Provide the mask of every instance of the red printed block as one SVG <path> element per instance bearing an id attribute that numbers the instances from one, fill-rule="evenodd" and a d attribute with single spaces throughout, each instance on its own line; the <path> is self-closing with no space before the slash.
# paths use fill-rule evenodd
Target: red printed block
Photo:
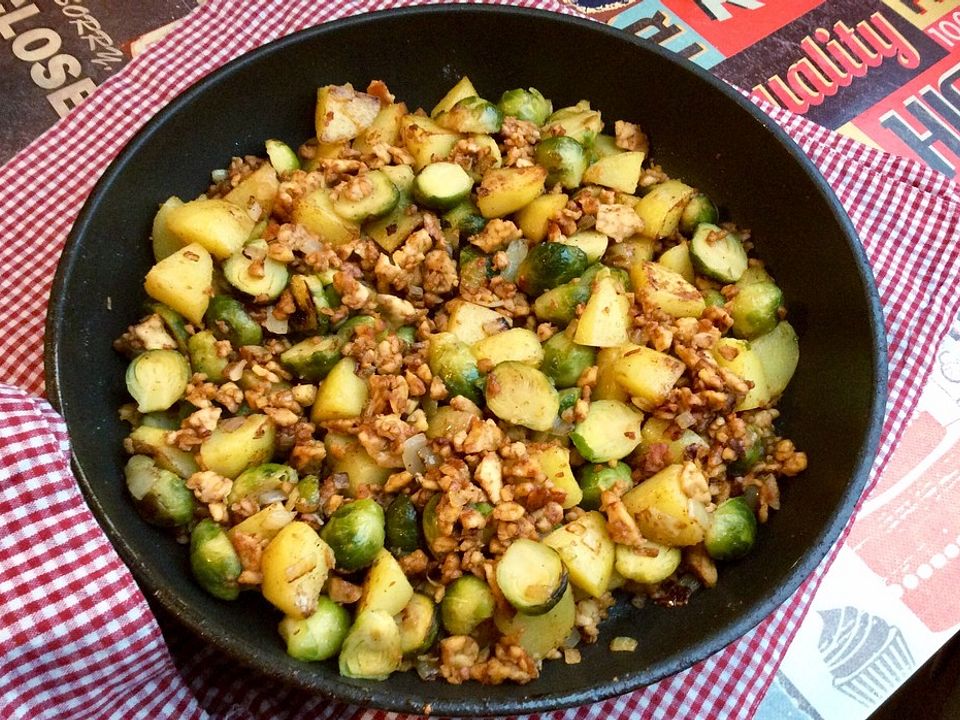
<path id="1" fill-rule="evenodd" d="M 848 544 L 870 568 L 901 594 L 902 600 L 931 631 L 937 632 L 951 629 L 960 623 L 960 603 L 943 601 L 954 596 L 960 584 L 960 522 L 952 509 L 960 505 L 960 441 L 946 443 L 946 429 L 928 413 L 922 411 L 911 423 L 879 482 L 866 503 L 848 538 Z M 918 478 L 910 473 L 933 454 L 934 460 Z"/>
<path id="2" fill-rule="evenodd" d="M 729 58 L 820 5 L 824 0 L 798 0 L 786 3 L 766 2 L 759 0 L 662 0 L 663 5 L 671 10 L 725 56 Z"/>

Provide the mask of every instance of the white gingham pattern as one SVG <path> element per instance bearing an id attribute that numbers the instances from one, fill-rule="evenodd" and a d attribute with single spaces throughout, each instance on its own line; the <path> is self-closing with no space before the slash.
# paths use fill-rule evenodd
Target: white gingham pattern
<path id="1" fill-rule="evenodd" d="M 228 718 L 397 718 L 394 714 L 345 706 L 266 681 L 171 625 L 163 638 L 142 595 L 87 509 L 70 473 L 64 424 L 36 394 L 42 393 L 42 328 L 47 296 L 64 238 L 95 181 L 134 132 L 166 103 L 221 64 L 263 43 L 317 23 L 361 12 L 423 3 L 399 0 L 305 1 L 210 0 L 181 23 L 173 33 L 100 88 L 82 106 L 0 169 L 0 375 L 9 386 L 0 386 L 0 704 L 0 717 L 7 718 Z M 823 172 L 853 220 L 874 268 L 885 312 L 891 354 L 888 417 L 871 483 L 876 479 L 909 418 L 934 359 L 934 351 L 960 304 L 957 282 L 960 227 L 960 187 L 919 164 L 870 149 L 788 113 L 764 108 L 788 131 Z M 832 554 L 786 603 L 744 638 L 689 670 L 634 693 L 591 706 L 539 716 L 560 720 L 596 718 L 747 718 L 753 715 L 832 558 Z M 569 12 L 555 0 L 530 0 L 514 4 Z"/>

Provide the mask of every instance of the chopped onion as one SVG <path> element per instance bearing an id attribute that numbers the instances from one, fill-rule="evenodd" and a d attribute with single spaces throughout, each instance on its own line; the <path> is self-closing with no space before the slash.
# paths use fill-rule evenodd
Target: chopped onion
<path id="1" fill-rule="evenodd" d="M 439 675 L 439 662 L 437 658 L 428 656 L 421 656 L 417 658 L 415 666 L 417 673 L 421 679 L 429 681 L 435 680 Z"/>
<path id="2" fill-rule="evenodd" d="M 566 421 L 558 416 L 554 419 L 552 427 L 547 431 L 552 435 L 563 437 L 565 437 L 571 433 L 574 427 L 574 424 Z"/>
<path id="3" fill-rule="evenodd" d="M 289 333 L 289 324 L 287 319 L 280 320 L 275 317 L 272 311 L 272 308 L 269 308 L 266 314 L 266 318 L 263 324 L 266 329 L 274 334 L 283 335 Z"/>
<path id="4" fill-rule="evenodd" d="M 319 252 L 323 247 L 319 238 L 311 233 L 295 233 L 292 239 L 292 245 L 294 250 L 298 250 L 304 253 L 305 256 L 315 252 Z"/>
<path id="5" fill-rule="evenodd" d="M 682 429 L 687 429 L 695 424 L 696 420 L 693 414 L 689 411 L 684 411 L 676 416 L 675 419 L 676 424 Z"/>
<path id="6" fill-rule="evenodd" d="M 258 500 L 261 507 L 264 507 L 273 503 L 284 503 L 287 499 L 287 494 L 278 488 L 265 491 L 258 496 Z"/>
<path id="7" fill-rule="evenodd" d="M 436 467 L 440 465 L 442 461 L 440 456 L 436 455 L 428 445 L 426 445 L 418 451 L 418 454 L 428 469 Z"/>
<path id="8" fill-rule="evenodd" d="M 421 451 L 427 447 L 428 440 L 424 433 L 420 433 L 409 438 L 403 443 L 402 456 L 405 469 L 409 472 L 415 474 L 423 474 L 426 470 L 426 466 Z"/>
<path id="9" fill-rule="evenodd" d="M 508 259 L 508 263 L 501 273 L 502 277 L 509 282 L 515 282 L 518 274 L 520 264 L 526 256 L 528 252 L 528 247 L 527 242 L 521 238 L 510 242 L 505 251 Z"/>

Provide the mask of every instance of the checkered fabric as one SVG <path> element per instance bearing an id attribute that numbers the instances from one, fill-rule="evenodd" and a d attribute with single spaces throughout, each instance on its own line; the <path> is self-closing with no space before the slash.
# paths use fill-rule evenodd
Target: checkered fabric
<path id="1" fill-rule="evenodd" d="M 107 82 L 79 108 L 0 168 L 0 326 L 0 526 L 0 718 L 39 718 L 397 718 L 392 713 L 347 706 L 275 684 L 233 663 L 162 617 L 164 633 L 140 591 L 86 507 L 69 468 L 69 444 L 63 422 L 42 398 L 42 336 L 47 296 L 65 237 L 97 178 L 135 132 L 166 103 L 225 62 L 264 43 L 309 26 L 353 14 L 422 3 L 398 0 L 272 0 L 208 0 L 170 35 Z M 880 474 L 913 410 L 935 357 L 934 351 L 960 305 L 957 283 L 960 227 L 960 187 L 922 165 L 868 148 L 783 111 L 765 108 L 823 172 L 856 226 L 876 276 L 885 313 L 890 354 L 888 417 L 871 482 Z M 639 691 L 589 706 L 539 715 L 557 720 L 600 718 L 748 718 L 754 713 L 832 559 L 831 554 L 786 603 L 743 638 L 690 669 Z M 570 13 L 569 8 L 553 0 L 528 0 L 511 4 Z"/>

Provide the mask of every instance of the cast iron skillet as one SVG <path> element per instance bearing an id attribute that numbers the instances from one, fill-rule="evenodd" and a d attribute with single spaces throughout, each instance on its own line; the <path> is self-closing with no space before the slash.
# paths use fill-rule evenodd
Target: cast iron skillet
<path id="1" fill-rule="evenodd" d="M 631 690 L 682 670 L 740 637 L 784 601 L 821 560 L 849 517 L 862 489 L 877 445 L 885 397 L 885 350 L 882 318 L 872 277 L 851 225 L 823 179 L 779 128 L 733 91 L 690 64 L 633 37 L 592 22 L 527 10 L 465 6 L 420 8 L 362 16 L 307 30 L 256 50 L 203 80 L 164 109 L 139 133 L 104 174 L 75 225 L 60 262 L 51 297 L 46 338 L 47 390 L 69 425 L 78 480 L 94 513 L 144 589 L 192 630 L 227 653 L 273 677 L 358 704 L 414 713 L 430 702 L 433 714 L 480 715 L 524 713 L 585 703 Z M 232 604 L 216 601 L 191 580 L 185 549 L 139 519 L 123 490 L 121 440 L 127 431 L 117 418 L 117 407 L 127 401 L 123 380 L 125 361 L 111 349 L 111 341 L 140 315 L 143 276 L 152 262 L 148 237 L 157 205 L 171 194 L 192 198 L 205 189 L 211 168 L 222 167 L 233 154 L 262 153 L 263 139 L 276 136 L 296 144 L 311 136 L 316 86 L 381 78 L 402 99 L 429 109 L 462 74 L 468 74 L 482 94 L 495 100 L 507 88 L 537 86 L 558 108 L 588 97 L 606 118 L 638 120 L 650 136 L 654 161 L 708 193 L 729 217 L 752 229 L 758 249 L 782 287 L 801 340 L 801 363 L 782 405 L 782 431 L 810 454 L 810 469 L 799 478 L 783 482 L 783 507 L 761 531 L 757 548 L 747 560 L 722 567 L 718 588 L 697 594 L 688 606 L 678 609 L 620 607 L 604 625 L 599 643 L 584 647 L 581 666 L 547 661 L 541 678 L 525 687 L 425 684 L 412 673 L 395 674 L 383 684 L 339 678 L 334 664 L 305 665 L 287 658 L 276 631 L 277 615 L 253 592 Z M 640 639 L 635 653 L 609 653 L 609 640 L 621 634 Z"/>

